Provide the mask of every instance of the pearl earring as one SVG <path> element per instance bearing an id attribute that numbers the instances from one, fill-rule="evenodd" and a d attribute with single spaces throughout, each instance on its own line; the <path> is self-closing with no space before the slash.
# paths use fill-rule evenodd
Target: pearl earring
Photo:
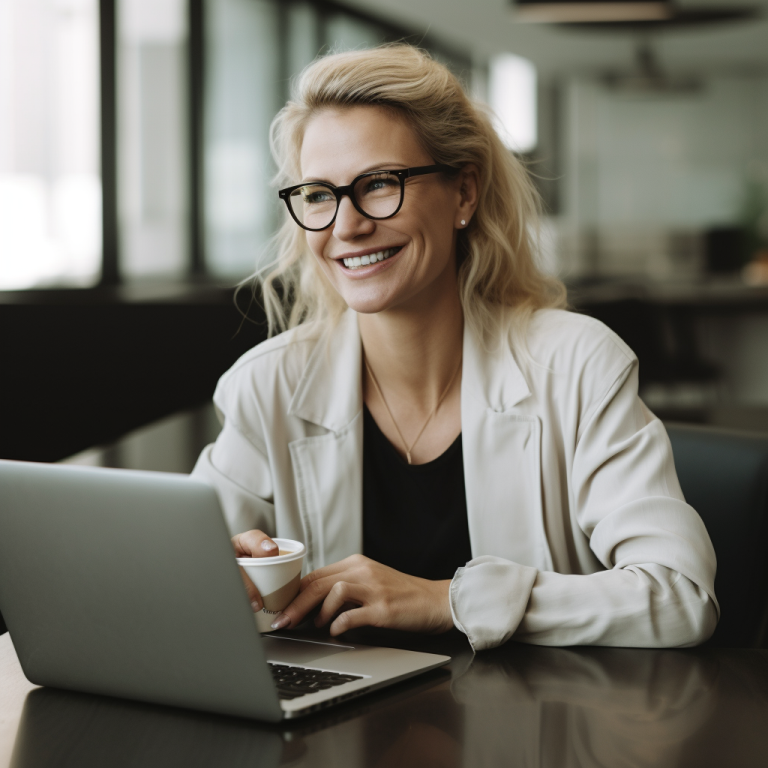
<path id="1" fill-rule="evenodd" d="M 464 226 L 466 225 L 466 221 L 465 220 L 461 220 L 461 225 Z"/>

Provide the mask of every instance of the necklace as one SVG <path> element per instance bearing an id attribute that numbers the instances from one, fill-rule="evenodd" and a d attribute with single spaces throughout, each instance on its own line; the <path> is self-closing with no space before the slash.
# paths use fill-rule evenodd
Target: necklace
<path id="1" fill-rule="evenodd" d="M 411 452 L 434 416 L 450 390 L 461 368 L 462 360 L 460 359 L 459 363 L 446 388 L 440 397 L 415 438 L 409 448 L 398 426 L 390 409 L 374 374 L 366 358 L 364 357 L 365 366 L 373 382 L 377 392 L 385 407 L 392 423 L 400 439 L 405 451 L 408 464 L 412 465 Z"/>

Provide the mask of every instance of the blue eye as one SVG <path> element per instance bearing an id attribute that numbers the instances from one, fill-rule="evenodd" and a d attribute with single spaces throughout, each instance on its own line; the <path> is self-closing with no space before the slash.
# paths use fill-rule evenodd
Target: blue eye
<path id="1" fill-rule="evenodd" d="M 335 198 L 331 191 L 326 189 L 302 192 L 302 199 L 305 204 L 317 204 L 330 202 L 334 202 Z"/>
<path id="2" fill-rule="evenodd" d="M 390 191 L 394 189 L 399 189 L 399 180 L 397 177 L 387 176 L 382 176 L 380 177 L 373 177 L 367 178 L 364 182 L 363 194 L 368 194 L 385 191 Z"/>

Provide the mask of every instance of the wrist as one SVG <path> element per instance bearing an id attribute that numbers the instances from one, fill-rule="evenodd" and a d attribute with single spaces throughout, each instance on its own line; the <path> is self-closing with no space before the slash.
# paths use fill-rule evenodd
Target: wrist
<path id="1" fill-rule="evenodd" d="M 432 603 L 434 616 L 432 633 L 437 634 L 446 632 L 453 628 L 454 624 L 450 603 L 450 592 L 451 580 L 431 581 L 432 588 Z"/>

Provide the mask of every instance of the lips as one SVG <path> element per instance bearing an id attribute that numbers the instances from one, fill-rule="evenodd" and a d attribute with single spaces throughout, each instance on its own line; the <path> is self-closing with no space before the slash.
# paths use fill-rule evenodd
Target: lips
<path id="1" fill-rule="evenodd" d="M 385 249 L 381 251 L 358 257 L 344 258 L 342 261 L 345 267 L 350 270 L 354 270 L 361 267 L 370 265 L 388 259 L 397 253 L 401 249 L 401 245 L 393 248 Z"/>

